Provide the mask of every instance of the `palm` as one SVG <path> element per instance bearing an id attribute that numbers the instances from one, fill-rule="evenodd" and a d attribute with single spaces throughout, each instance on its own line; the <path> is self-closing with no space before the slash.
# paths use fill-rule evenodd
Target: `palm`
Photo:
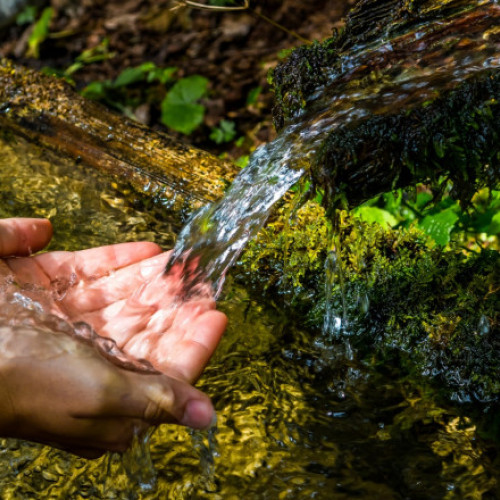
<path id="1" fill-rule="evenodd" d="M 89 324 L 101 335 L 113 339 L 122 350 L 135 357 L 146 359 L 162 372 L 191 383 L 197 379 L 217 346 L 226 324 L 226 316 L 214 309 L 214 301 L 210 298 L 202 298 L 181 303 L 177 299 L 181 284 L 180 276 L 164 276 L 163 272 L 168 258 L 168 253 L 161 253 L 157 246 L 149 243 L 128 243 L 74 252 L 50 252 L 33 257 L 9 259 L 5 260 L 18 282 L 40 285 L 46 289 L 54 288 L 61 293 L 52 310 L 72 322 L 83 321 Z"/>

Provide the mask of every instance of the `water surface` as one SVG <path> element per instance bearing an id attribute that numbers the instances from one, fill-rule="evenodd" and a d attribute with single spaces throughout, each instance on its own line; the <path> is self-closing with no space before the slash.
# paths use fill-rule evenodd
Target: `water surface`
<path id="1" fill-rule="evenodd" d="M 469 417 L 437 403 L 431 395 L 389 368 L 383 374 L 375 374 L 353 361 L 345 361 L 314 346 L 316 334 L 299 328 L 289 313 L 253 297 L 244 288 L 228 280 L 219 307 L 229 316 L 229 327 L 199 386 L 212 397 L 218 413 L 218 450 L 213 477 L 204 477 L 200 455 L 188 430 L 162 425 L 151 437 L 151 454 L 157 473 L 157 491 L 142 491 L 138 483 L 128 477 L 119 456 L 87 461 L 48 447 L 2 439 L 0 450 L 0 495 L 2 499 L 54 498 L 173 499 L 190 498 L 223 499 L 384 499 L 499 499 L 500 458 L 498 445 L 483 440 Z M 0 215 L 51 216 L 55 226 L 55 238 L 51 248 L 80 249 L 93 245 L 140 239 L 155 240 L 167 248 L 173 243 L 172 222 L 161 219 L 161 211 L 148 210 L 86 168 L 60 159 L 18 139 L 16 144 L 0 142 Z"/>

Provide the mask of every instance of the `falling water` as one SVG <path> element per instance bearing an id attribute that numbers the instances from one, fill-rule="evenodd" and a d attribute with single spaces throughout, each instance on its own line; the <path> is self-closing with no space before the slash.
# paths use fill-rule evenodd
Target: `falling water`
<path id="1" fill-rule="evenodd" d="M 315 91 L 307 104 L 307 112 L 303 111 L 279 135 L 274 141 L 259 148 L 252 156 L 249 164 L 236 179 L 222 201 L 205 207 L 195 215 L 179 235 L 172 257 L 167 267 L 167 271 L 177 262 L 184 266 L 185 291 L 189 294 L 197 292 L 199 283 L 210 282 L 217 298 L 221 290 L 226 273 L 235 262 L 248 240 L 254 237 L 267 219 L 273 206 L 300 177 L 314 165 L 325 139 L 339 127 L 354 126 L 369 116 L 386 114 L 403 109 L 410 109 L 436 97 L 441 92 L 451 89 L 471 75 L 500 67 L 500 60 L 495 26 L 500 15 L 500 9 L 489 2 L 484 2 L 491 11 L 485 25 L 478 22 L 469 27 L 464 39 L 467 43 L 461 43 L 460 24 L 452 15 L 435 23 L 432 28 L 415 25 L 410 31 L 390 39 L 380 37 L 369 45 L 358 45 L 339 55 L 337 63 L 328 76 L 328 82 Z"/>
<path id="2" fill-rule="evenodd" d="M 210 281 L 217 296 L 221 291 L 226 273 L 233 264 L 249 239 L 253 237 L 264 224 L 273 206 L 298 179 L 313 166 L 326 138 L 340 126 L 355 125 L 368 116 L 385 113 L 391 109 L 410 109 L 435 96 L 437 90 L 451 89 L 460 81 L 473 74 L 499 67 L 500 63 L 494 32 L 489 34 L 481 25 L 467 31 L 467 43 L 463 45 L 451 44 L 457 40 L 457 33 L 449 28 L 453 24 L 450 20 L 441 22 L 433 31 L 443 30 L 433 48 L 434 57 L 420 58 L 421 53 L 428 55 L 429 48 L 426 43 L 426 34 L 417 29 L 392 40 L 382 39 L 366 47 L 355 47 L 340 55 L 337 69 L 332 70 L 327 84 L 317 90 L 307 105 L 308 110 L 282 131 L 276 140 L 255 152 L 248 167 L 244 169 L 220 204 L 206 207 L 196 214 L 180 234 L 168 268 L 179 262 L 184 265 L 186 290 L 196 292 L 200 283 Z M 83 325 L 71 325 L 73 330 L 87 340 L 92 340 L 94 333 Z M 13 299 L 13 305 L 28 309 L 37 305 L 32 301 L 23 301 L 28 294 Z M 343 318 L 341 311 L 327 317 L 326 325 L 338 327 L 336 318 Z M 154 476 L 142 476 L 140 482 L 148 486 L 154 482 Z M 101 345 L 103 351 L 113 355 L 114 345 Z M 453 57 L 443 48 L 453 45 Z M 334 276 L 334 253 L 329 262 Z M 491 20 L 491 26 L 495 26 L 498 15 Z M 208 459 L 206 469 L 209 473 L 211 463 Z M 141 452 L 143 441 L 135 448 Z M 150 471 L 149 457 L 145 468 Z M 399 42 L 404 38 L 404 49 Z"/>

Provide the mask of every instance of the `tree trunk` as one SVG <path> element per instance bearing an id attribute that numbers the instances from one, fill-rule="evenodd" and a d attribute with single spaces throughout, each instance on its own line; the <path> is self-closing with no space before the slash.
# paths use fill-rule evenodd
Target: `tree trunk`
<path id="1" fill-rule="evenodd" d="M 174 211 L 191 211 L 208 202 L 216 200 L 222 196 L 227 185 L 234 177 L 236 168 L 210 154 L 174 140 L 165 134 L 158 133 L 136 122 L 113 113 L 97 103 L 85 99 L 78 95 L 65 82 L 16 65 L 4 59 L 0 61 L 0 125 L 52 149 L 58 150 L 65 155 L 83 161 L 93 167 L 127 181 L 139 192 L 162 198 L 162 202 Z"/>

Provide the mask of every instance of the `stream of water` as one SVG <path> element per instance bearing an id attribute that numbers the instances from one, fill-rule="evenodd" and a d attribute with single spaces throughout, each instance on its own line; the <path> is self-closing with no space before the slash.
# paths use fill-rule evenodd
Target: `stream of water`
<path id="1" fill-rule="evenodd" d="M 482 5 L 492 8 L 490 17 L 468 27 L 466 35 L 461 34 L 454 15 L 436 21 L 432 27 L 418 25 L 408 32 L 392 39 L 381 37 L 367 46 L 357 45 L 341 54 L 335 68 L 324 69 L 329 71 L 327 82 L 312 93 L 305 112 L 300 112 L 294 121 L 285 127 L 274 141 L 261 147 L 251 156 L 249 164 L 235 180 L 223 200 L 196 213 L 179 235 L 168 269 L 176 263 L 183 262 L 186 291 L 192 293 L 200 283 L 212 282 L 216 297 L 220 294 L 227 271 L 235 262 L 248 240 L 254 237 L 267 219 L 274 205 L 306 171 L 310 171 L 326 138 L 338 128 L 354 126 L 368 116 L 390 114 L 391 110 L 409 109 L 432 99 L 478 73 L 500 67 L 500 50 L 496 30 L 500 14 L 500 9 L 490 2 L 477 2 L 477 10 Z"/>
<path id="2" fill-rule="evenodd" d="M 207 449 L 213 447 L 214 436 L 207 442 L 199 435 L 193 437 L 185 430 L 162 426 L 152 437 L 151 460 L 138 443 L 136 461 L 127 465 L 113 457 L 90 463 L 38 445 L 3 440 L 0 449 L 0 483 L 2 498 L 30 498 L 43 492 L 47 498 L 257 498 L 303 498 L 426 499 L 496 498 L 500 468 L 497 448 L 482 441 L 470 419 L 438 405 L 425 391 L 392 372 L 374 375 L 347 356 L 324 366 L 322 345 L 314 344 L 310 334 L 297 328 L 271 305 L 258 302 L 233 283 L 221 290 L 228 272 L 249 239 L 255 235 L 267 219 L 273 206 L 314 164 L 325 138 L 340 126 L 354 125 L 370 114 L 384 113 L 389 108 L 414 107 L 471 75 L 500 67 L 498 44 L 488 33 L 499 20 L 492 16 L 489 26 L 478 25 L 469 31 L 466 45 L 457 46 L 452 17 L 438 24 L 442 32 L 433 57 L 419 58 L 428 52 L 425 35 L 417 28 L 402 39 L 382 40 L 367 47 L 354 47 L 340 57 L 339 70 L 332 70 L 327 84 L 317 90 L 304 113 L 280 133 L 276 141 L 259 149 L 220 203 L 198 211 L 180 234 L 167 270 L 179 262 L 184 266 L 186 293 L 199 293 L 202 283 L 211 282 L 221 309 L 230 316 L 229 330 L 200 384 L 213 397 L 219 416 L 217 467 Z M 59 227 L 57 245 L 70 250 L 127 240 L 152 239 L 168 248 L 175 238 L 160 214 L 142 212 L 87 171 L 80 171 L 15 139 L 11 145 L 4 143 L 0 160 L 1 216 L 50 216 Z M 325 322 L 325 331 L 341 328 L 342 313 L 330 313 Z M 147 485 L 142 492 L 126 474 L 126 468 Z M 200 476 L 200 449 L 206 461 Z M 157 492 L 146 490 L 157 480 Z M 153 463 L 159 476 L 150 478 Z M 452 57 L 443 47 L 454 45 Z M 335 275 L 334 253 L 329 263 Z"/>
<path id="3" fill-rule="evenodd" d="M 318 499 L 413 500 L 478 498 L 484 500 L 498 499 L 499 447 L 483 439 L 471 419 L 437 403 L 427 391 L 413 384 L 389 366 L 386 373 L 372 374 L 368 368 L 343 358 L 323 363 L 323 349 L 314 344 L 315 335 L 297 327 L 284 311 L 251 295 L 229 279 L 217 306 L 229 316 L 228 330 L 198 386 L 212 398 L 218 414 L 217 453 L 212 458 L 206 451 L 211 446 L 206 437 L 193 437 L 189 431 L 175 426 L 159 426 L 151 437 L 149 456 L 139 446 L 126 462 L 116 454 L 90 462 L 50 447 L 20 441 L 0 440 L 0 497 L 10 500 L 35 498 L 108 499 L 267 499 L 314 498 Z M 172 244 L 173 233 L 161 210 L 140 211 L 129 196 L 118 191 L 93 170 L 65 161 L 18 138 L 3 143 L 0 135 L 0 216 L 50 216 L 57 231 L 52 248 L 71 250 L 123 241 L 151 239 L 166 247 Z M 356 379 L 346 377 L 350 370 L 356 370 Z M 150 477 L 152 463 L 157 477 Z"/>

